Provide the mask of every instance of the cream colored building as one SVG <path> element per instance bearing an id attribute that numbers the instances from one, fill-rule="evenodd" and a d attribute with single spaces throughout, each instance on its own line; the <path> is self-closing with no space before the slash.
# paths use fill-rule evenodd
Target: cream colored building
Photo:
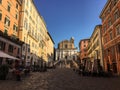
<path id="1" fill-rule="evenodd" d="M 74 43 L 74 38 L 69 39 L 71 40 L 65 40 L 61 42 L 58 44 L 58 49 L 57 47 L 55 54 L 56 52 L 56 59 L 54 60 L 77 60 L 77 48 L 75 48 Z"/>
<path id="2" fill-rule="evenodd" d="M 90 38 L 90 41 L 88 45 L 88 56 L 90 60 L 91 61 L 87 61 L 86 64 L 86 68 L 87 66 L 88 70 L 93 70 L 91 71 L 95 70 L 95 72 L 98 68 L 98 64 L 99 64 L 103 67 L 104 66 L 103 61 L 103 51 L 102 44 L 101 29 L 101 25 L 97 25 L 94 29 L 94 30 Z M 101 63 L 98 63 L 99 62 Z"/>
<path id="3" fill-rule="evenodd" d="M 51 41 L 52 41 L 49 35 L 48 36 L 48 32 L 46 26 L 46 25 L 43 18 L 37 10 L 34 4 L 34 1 L 32 0 L 23 0 L 22 5 L 22 9 L 20 15 L 21 16 L 19 35 L 20 40 L 24 41 L 27 44 L 25 45 L 30 45 L 30 52 L 31 53 L 27 54 L 27 50 L 26 48 L 24 52 L 23 50 L 23 56 L 26 56 L 26 58 L 23 57 L 24 60 L 25 58 L 26 63 L 29 64 L 29 63 L 34 64 L 38 62 L 38 60 L 42 59 L 47 62 L 48 60 L 47 54 L 51 52 L 52 53 L 53 53 L 54 45 L 54 43 L 50 43 L 50 40 Z M 48 43 L 49 43 L 51 44 L 48 48 Z M 27 58 L 27 56 L 29 57 L 30 55 L 30 58 Z"/>

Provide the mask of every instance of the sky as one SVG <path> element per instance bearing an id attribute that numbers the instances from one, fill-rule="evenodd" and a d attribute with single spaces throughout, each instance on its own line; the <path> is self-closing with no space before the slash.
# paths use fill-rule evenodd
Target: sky
<path id="1" fill-rule="evenodd" d="M 90 37 L 96 25 L 101 24 L 101 18 L 100 20 L 99 16 L 104 6 L 107 1 L 108 0 L 34 0 L 37 8 L 40 13 L 40 15 L 44 18 L 47 28 L 47 29 L 55 43 L 55 48 L 57 48 L 59 42 L 60 42 L 67 39 L 68 40 L 72 37 L 74 37 L 75 47 L 78 47 L 79 50 L 79 43 L 81 39 L 91 38 Z"/>

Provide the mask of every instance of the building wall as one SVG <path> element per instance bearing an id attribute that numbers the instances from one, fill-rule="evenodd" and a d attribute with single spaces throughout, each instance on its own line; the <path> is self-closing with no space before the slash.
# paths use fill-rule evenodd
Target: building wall
<path id="1" fill-rule="evenodd" d="M 114 72 L 112 73 L 116 73 L 120 74 L 120 50 L 119 52 L 120 44 L 120 0 L 112 0 L 114 1 L 108 0 L 104 8 L 101 13 L 100 17 L 102 20 L 102 38 L 103 40 L 104 54 L 105 70 L 109 72 L 110 71 Z"/>
<path id="2" fill-rule="evenodd" d="M 8 54 L 21 59 L 21 50 L 22 44 L 18 44 L 18 42 L 20 42 L 18 38 L 19 22 L 19 14 L 20 12 L 21 4 L 20 0 L 1 0 L 0 5 L 0 44 L 1 50 Z M 2 44 L 5 43 L 4 50 Z M 9 5 L 9 9 L 8 7 Z"/>
<path id="3" fill-rule="evenodd" d="M 77 48 L 75 48 L 74 43 L 74 39 L 72 38 L 69 40 L 65 40 L 61 42 L 58 44 L 58 48 L 56 50 L 56 60 L 66 60 L 64 59 L 69 60 L 77 60 Z"/>
<path id="4" fill-rule="evenodd" d="M 96 60 L 99 59 L 100 60 L 100 64 L 104 70 L 103 56 L 103 52 L 102 43 L 101 32 L 101 28 L 102 26 L 101 25 L 97 25 L 94 30 L 90 38 L 90 41 L 88 47 L 88 56 L 90 60 L 90 61 L 92 64 L 92 66 L 90 66 L 92 70 L 95 66 L 96 68 L 95 69 L 97 70 L 97 64 Z"/>
<path id="5" fill-rule="evenodd" d="M 48 40 L 51 37 L 48 36 L 48 32 L 46 26 L 46 25 L 43 18 L 37 10 L 34 4 L 34 1 L 32 0 L 23 0 L 21 13 L 20 14 L 21 17 L 20 26 L 19 36 L 20 40 L 24 41 L 26 44 L 30 45 L 30 53 L 32 54 L 31 57 L 31 61 L 28 61 L 31 62 L 32 60 L 33 64 L 35 62 L 37 63 L 39 59 L 42 59 L 47 62 L 48 61 L 48 57 L 47 56 L 51 47 L 53 47 L 53 42 L 51 45 L 51 42 L 49 48 L 48 45 L 49 41 Z"/>
<path id="6" fill-rule="evenodd" d="M 80 54 L 80 59 L 82 60 L 88 58 L 87 52 L 87 48 L 89 41 L 89 39 L 84 39 L 79 42 Z"/>
<path id="7" fill-rule="evenodd" d="M 18 0 L 2 0 L 2 2 L 0 4 L 0 12 L 1 16 L 0 25 L 0 30 L 3 32 L 5 32 L 9 35 L 16 35 L 14 36 L 18 37 L 18 30 L 19 16 L 21 5 L 21 3 L 17 1 L 20 1 Z M 10 11 L 8 11 L 8 5 L 10 7 Z M 7 19 L 9 20 L 6 20 Z"/>
<path id="8" fill-rule="evenodd" d="M 22 44 L 16 44 L 16 43 L 11 41 L 4 37 L 0 36 L 0 50 L 10 55 L 21 59 L 21 50 Z M 4 44 L 3 45 L 3 43 L 4 43 Z"/>
<path id="9" fill-rule="evenodd" d="M 71 38 L 69 42 L 69 40 L 65 40 L 58 44 L 58 48 L 60 49 L 69 48 L 75 48 L 74 45 L 74 38 Z"/>
<path id="10" fill-rule="evenodd" d="M 54 42 L 48 33 L 45 22 L 43 18 L 37 10 L 34 4 L 34 0 L 1 0 L 2 2 L 0 4 L 0 31 L 5 32 L 5 28 L 7 30 L 7 34 L 15 38 L 19 38 L 21 41 L 25 42 L 25 43 L 22 48 L 22 56 L 21 58 L 25 60 L 25 62 L 31 63 L 33 64 L 38 62 L 38 59 L 42 59 L 47 62 L 48 60 L 48 54 L 53 56 Z M 8 6 L 9 4 L 10 11 L 7 10 Z M 9 18 L 8 19 L 8 20 L 5 20 L 5 17 Z M 4 22 L 6 21 L 6 23 Z"/>
<path id="11" fill-rule="evenodd" d="M 51 37 L 49 33 L 48 35 L 48 37 L 47 42 L 48 40 L 47 47 L 47 54 L 48 60 L 49 62 L 54 60 L 54 42 Z"/>

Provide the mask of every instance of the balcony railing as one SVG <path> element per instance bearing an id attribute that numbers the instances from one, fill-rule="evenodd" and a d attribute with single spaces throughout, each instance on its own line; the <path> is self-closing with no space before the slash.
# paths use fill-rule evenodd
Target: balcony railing
<path id="1" fill-rule="evenodd" d="M 38 37 L 36 36 L 38 35 L 36 35 L 30 31 L 28 31 L 28 35 L 32 37 L 34 40 L 39 41 Z"/>

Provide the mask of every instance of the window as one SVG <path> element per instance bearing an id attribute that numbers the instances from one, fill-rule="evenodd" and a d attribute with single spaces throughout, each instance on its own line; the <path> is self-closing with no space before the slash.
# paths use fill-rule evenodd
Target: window
<path id="1" fill-rule="evenodd" d="M 114 0 L 114 4 L 115 6 L 118 0 Z"/>
<path id="2" fill-rule="evenodd" d="M 34 47 L 34 43 L 32 41 L 32 47 Z"/>
<path id="3" fill-rule="evenodd" d="M 20 48 L 18 48 L 17 54 L 20 54 Z"/>
<path id="4" fill-rule="evenodd" d="M 18 29 L 18 28 L 15 24 L 13 27 L 13 31 L 14 29 L 17 33 Z"/>
<path id="5" fill-rule="evenodd" d="M 2 20 L 2 12 L 0 12 L 0 20 Z"/>
<path id="6" fill-rule="evenodd" d="M 86 45 L 83 46 L 86 47 Z"/>
<path id="7" fill-rule="evenodd" d="M 2 0 L 0 0 L 0 5 L 2 2 Z"/>
<path id="8" fill-rule="evenodd" d="M 66 43 L 65 48 L 68 48 Z"/>
<path id="9" fill-rule="evenodd" d="M 120 43 L 118 46 L 119 54 L 120 52 Z"/>
<path id="10" fill-rule="evenodd" d="M 10 26 L 10 21 L 8 17 L 5 17 L 5 19 L 4 24 L 8 26 Z"/>
<path id="11" fill-rule="evenodd" d="M 25 46 L 23 46 L 23 51 L 25 51 Z"/>
<path id="12" fill-rule="evenodd" d="M 30 52 L 30 48 L 28 48 L 28 52 Z"/>
<path id="13" fill-rule="evenodd" d="M 6 34 L 8 34 L 8 30 L 6 29 L 4 30 L 4 34 L 8 35 Z"/>
<path id="14" fill-rule="evenodd" d="M 8 52 L 9 52 L 13 53 L 13 49 L 14 49 L 13 45 L 9 45 Z"/>
<path id="15" fill-rule="evenodd" d="M 119 10 L 115 10 L 117 11 L 114 13 L 114 20 L 116 20 L 120 17 L 119 13 L 120 15 Z"/>
<path id="16" fill-rule="evenodd" d="M 112 24 L 111 19 L 109 19 L 108 22 L 108 26 L 111 26 Z"/>
<path id="17" fill-rule="evenodd" d="M 24 36 L 24 41 L 25 43 L 26 39 Z"/>
<path id="18" fill-rule="evenodd" d="M 104 29 L 104 34 L 106 31 L 106 24 L 103 29 Z"/>
<path id="19" fill-rule="evenodd" d="M 16 9 L 18 9 L 18 4 L 16 2 Z"/>
<path id="20" fill-rule="evenodd" d="M 25 19 L 24 22 L 24 27 L 27 31 L 28 30 L 28 26 L 27 19 Z"/>
<path id="21" fill-rule="evenodd" d="M 18 14 L 16 12 L 15 18 L 18 19 Z"/>
<path id="22" fill-rule="evenodd" d="M 108 9 L 108 15 L 110 13 L 111 9 L 110 5 Z"/>
<path id="23" fill-rule="evenodd" d="M 27 56 L 27 59 L 30 59 L 30 56 Z"/>
<path id="24" fill-rule="evenodd" d="M 104 44 L 107 43 L 107 37 L 104 37 Z"/>
<path id="25" fill-rule="evenodd" d="M 117 35 L 120 35 L 120 24 L 116 26 L 116 29 Z"/>
<path id="26" fill-rule="evenodd" d="M 9 13 L 11 8 L 10 5 L 9 3 L 7 9 L 8 11 Z"/>
<path id="27" fill-rule="evenodd" d="M 0 41 L 0 50 L 3 50 L 4 52 L 5 48 L 6 43 L 2 41 Z"/>
<path id="28" fill-rule="evenodd" d="M 114 39 L 113 38 L 112 31 L 108 34 L 110 35 L 110 40 Z"/>
<path id="29" fill-rule="evenodd" d="M 29 24 L 29 31 L 31 31 L 31 24 Z"/>

